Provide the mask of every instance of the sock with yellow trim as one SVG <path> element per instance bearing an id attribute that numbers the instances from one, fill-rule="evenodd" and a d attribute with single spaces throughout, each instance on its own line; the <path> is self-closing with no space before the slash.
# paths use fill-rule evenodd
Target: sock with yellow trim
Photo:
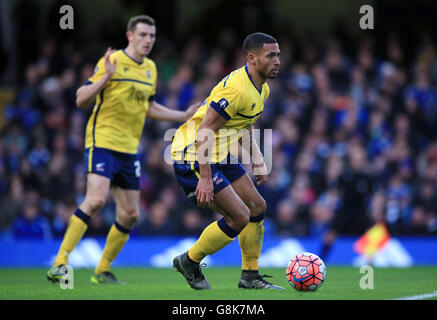
<path id="1" fill-rule="evenodd" d="M 82 238 L 88 227 L 88 224 L 91 217 L 78 208 L 75 212 L 70 219 L 69 223 L 59 250 L 53 266 L 64 265 L 68 265 L 68 259 L 69 255 L 77 245 L 81 238 Z"/>
<path id="2" fill-rule="evenodd" d="M 261 252 L 264 235 L 264 228 L 263 226 L 264 214 L 250 218 L 249 222 L 246 226 L 241 232 L 238 237 L 242 256 L 242 270 L 249 270 L 253 271 L 258 270 L 258 260 L 260 256 Z"/>
<path id="3" fill-rule="evenodd" d="M 199 264 L 201 260 L 208 255 L 214 254 L 232 242 L 237 235 L 238 237 L 238 232 L 234 231 L 225 221 L 223 217 L 222 219 L 212 223 L 206 227 L 192 248 L 189 249 L 188 253 L 189 259 Z"/>
<path id="4" fill-rule="evenodd" d="M 95 275 L 103 272 L 109 271 L 112 263 L 118 255 L 125 244 L 129 238 L 129 234 L 130 230 L 120 225 L 119 223 L 115 222 L 112 226 L 108 234 L 106 241 L 105 247 L 100 261 L 95 270 Z"/>

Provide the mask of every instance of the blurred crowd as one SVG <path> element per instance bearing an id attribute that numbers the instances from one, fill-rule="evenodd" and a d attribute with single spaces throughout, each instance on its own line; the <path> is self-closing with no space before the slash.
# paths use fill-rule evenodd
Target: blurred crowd
<path id="1" fill-rule="evenodd" d="M 333 229 L 340 234 L 359 235 L 376 222 L 385 222 L 392 235 L 437 235 L 437 51 L 432 41 L 425 41 L 415 48 L 402 47 L 399 37 L 394 36 L 387 42 L 382 54 L 377 54 L 372 38 L 357 41 L 352 53 L 346 53 L 343 42 L 335 38 L 328 38 L 322 43 L 296 43 L 285 36 L 278 36 L 281 53 L 281 69 L 278 77 L 268 81 L 271 93 L 256 127 L 263 129 L 273 129 L 273 168 L 267 183 L 258 189 L 267 202 L 265 226 L 267 235 L 292 236 L 320 236 Z M 85 126 L 91 111 L 77 108 L 75 104 L 75 91 L 91 76 L 99 56 L 88 56 L 80 49 L 47 40 L 41 47 L 40 57 L 26 67 L 22 83 L 17 89 L 14 101 L 3 109 L 3 126 L 0 137 L 0 232 L 18 238 L 51 238 L 63 236 L 70 217 L 85 196 L 86 178 L 83 157 Z M 180 124 L 147 120 L 139 149 L 142 161 L 140 219 L 132 235 L 199 235 L 205 226 L 218 217 L 214 212 L 194 206 L 179 188 L 170 165 L 164 161 L 164 151 L 171 142 L 163 140 L 165 131 Z M 157 101 L 170 108 L 183 110 L 191 103 L 203 101 L 214 86 L 231 71 L 246 64 L 240 42 L 232 31 L 222 31 L 215 47 L 207 47 L 195 36 L 189 38 L 179 47 L 165 38 L 160 38 L 151 56 L 158 68 Z M 98 215 L 91 220 L 87 235 L 106 235 L 115 218 L 115 205 L 110 195 L 107 203 Z M 406 50 L 413 51 L 413 59 L 406 59 Z M 106 48 L 101 47 L 102 56 Z"/>

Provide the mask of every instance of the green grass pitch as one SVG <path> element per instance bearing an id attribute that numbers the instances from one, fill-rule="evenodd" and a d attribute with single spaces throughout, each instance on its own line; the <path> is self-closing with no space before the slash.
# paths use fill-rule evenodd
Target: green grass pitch
<path id="1" fill-rule="evenodd" d="M 40 299 L 45 300 L 61 299 L 70 300 L 86 300 L 91 299 L 108 300 L 321 300 L 372 300 L 391 299 L 423 294 L 432 293 L 437 290 L 437 267 L 389 268 L 374 268 L 374 289 L 362 290 L 359 284 L 364 274 L 360 274 L 360 269 L 351 267 L 328 267 L 326 281 L 317 292 L 298 292 L 289 285 L 285 276 L 285 269 L 271 268 L 262 269 L 261 274 L 266 273 L 274 277 L 266 279 L 287 289 L 282 291 L 248 290 L 237 289 L 237 284 L 241 272 L 239 268 L 226 268 L 210 267 L 202 270 L 213 288 L 209 291 L 195 291 L 189 287 L 182 276 L 173 269 L 155 268 L 113 268 L 113 272 L 121 280 L 126 281 L 126 285 L 96 285 L 90 283 L 91 269 L 74 269 L 74 289 L 61 289 L 59 284 L 52 284 L 45 279 L 46 269 L 0 269 L 0 300 L 7 300 L 11 299 L 26 300 Z"/>

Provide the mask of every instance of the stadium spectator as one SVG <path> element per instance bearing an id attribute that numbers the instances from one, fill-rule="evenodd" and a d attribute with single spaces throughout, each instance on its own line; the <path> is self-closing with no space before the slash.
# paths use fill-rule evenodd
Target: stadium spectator
<path id="1" fill-rule="evenodd" d="M 184 236 L 199 236 L 205 227 L 207 225 L 199 212 L 197 208 L 191 208 L 184 211 L 181 215 L 181 220 L 179 223 L 178 229 L 176 232 L 176 234 Z"/>
<path id="2" fill-rule="evenodd" d="M 140 227 L 140 231 L 141 231 L 143 235 L 173 235 L 175 232 L 175 226 L 173 220 L 169 216 L 169 209 L 163 202 L 157 202 L 152 205 L 147 214 L 146 220 L 145 220 Z"/>
<path id="3" fill-rule="evenodd" d="M 71 208 L 71 202 L 69 206 L 67 200 L 61 199 L 60 201 L 56 202 L 54 209 L 54 217 L 52 223 L 52 233 L 54 237 L 58 237 L 59 238 L 63 236 L 68 225 L 68 221 L 70 220 L 71 216 L 74 211 L 75 210 Z M 74 202 L 73 205 L 74 207 Z"/>
<path id="4" fill-rule="evenodd" d="M 269 83 L 271 93 L 258 124 L 260 129 L 272 129 L 273 167 L 267 183 L 258 189 L 267 203 L 266 221 L 271 218 L 275 227 L 291 210 L 283 203 L 290 201 L 296 206 L 306 228 L 285 230 L 272 228 L 276 232 L 298 235 L 318 236 L 335 223 L 340 211 L 351 211 L 344 179 L 350 169 L 349 159 L 357 146 L 367 160 L 366 173 L 376 188 L 370 189 L 354 214 L 367 217 L 367 224 L 379 221 L 386 222 L 392 234 L 435 234 L 437 227 L 436 199 L 437 181 L 437 55 L 433 42 L 420 43 L 407 54 L 402 45 L 402 35 L 388 38 L 385 46 L 377 49 L 371 37 L 351 43 L 348 51 L 341 40 L 328 37 L 326 41 L 302 41 L 281 37 L 282 61 L 280 75 Z M 68 42 L 61 44 L 54 40 L 46 40 L 39 49 L 39 57 L 22 68 L 24 72 L 13 102 L 3 108 L 3 125 L 0 136 L 0 230 L 12 229 L 12 221 L 22 213 L 28 201 L 26 194 L 30 190 L 40 190 L 42 213 L 48 217 L 54 234 L 62 225 L 58 216 L 64 211 L 60 202 L 66 206 L 64 196 L 72 192 L 77 206 L 83 201 L 85 189 L 83 161 L 84 132 L 88 113 L 75 107 L 74 92 L 93 74 L 94 66 L 88 62 L 98 58 Z M 180 45 L 162 38 L 159 49 L 154 52 L 160 72 L 156 100 L 176 109 L 195 101 L 203 101 L 213 86 L 231 70 L 245 63 L 234 32 L 222 32 L 217 47 L 207 47 L 197 35 L 190 36 Z M 163 140 L 165 131 L 177 124 L 149 122 L 146 126 L 139 150 L 143 165 L 141 181 L 140 224 L 132 235 L 150 233 L 152 216 L 168 235 L 172 231 L 188 234 L 192 222 L 199 221 L 190 214 L 184 228 L 172 221 L 183 221 L 184 212 L 189 211 L 180 197 L 170 165 L 164 161 L 163 151 L 172 142 Z M 110 201 L 102 210 L 101 226 L 96 228 L 98 234 L 113 222 L 114 208 Z M 199 220 L 215 218 L 210 211 L 201 211 Z M 349 225 L 347 233 L 356 234 L 363 231 Z M 153 227 L 156 235 L 161 228 Z M 94 52 L 105 51 L 96 47 Z"/>
<path id="5" fill-rule="evenodd" d="M 22 180 L 19 175 L 13 175 L 10 177 L 9 192 L 5 196 L 7 197 L 8 201 L 3 200 L 1 205 L 0 224 L 0 230 L 4 231 L 11 226 L 12 221 L 22 212 L 23 206 L 25 202 L 24 197 L 24 189 Z"/>
<path id="6" fill-rule="evenodd" d="M 348 155 L 348 161 L 346 169 L 340 178 L 338 189 L 341 195 L 341 204 L 333 217 L 328 231 L 324 234 L 323 243 L 323 247 L 321 253 L 321 259 L 327 258 L 331 247 L 338 235 L 357 235 L 362 234 L 371 226 L 372 221 L 367 214 L 369 196 L 373 193 L 374 185 L 372 177 L 369 173 L 369 168 L 367 160 L 367 155 L 364 148 L 356 144 L 350 148 Z"/>
<path id="7" fill-rule="evenodd" d="M 16 217 L 12 223 L 12 233 L 16 239 L 33 239 L 50 240 L 52 236 L 49 220 L 41 214 L 39 201 L 40 201 L 38 192 L 33 191 L 29 191 L 26 196 L 26 200 L 23 209 L 22 214 Z"/>
<path id="8" fill-rule="evenodd" d="M 107 234 L 109 230 L 109 226 L 105 223 L 104 216 L 101 211 L 100 213 L 96 214 L 90 222 L 89 227 L 87 231 L 87 236 L 99 236 L 103 237 Z"/>
<path id="9" fill-rule="evenodd" d="M 340 196 L 339 190 L 333 187 L 331 187 L 322 193 L 320 195 L 314 204 L 310 208 L 310 227 L 309 225 L 311 235 L 319 237 L 328 231 L 329 225 L 333 218 L 336 212 L 341 205 Z"/>
<path id="10" fill-rule="evenodd" d="M 279 203 L 277 208 L 276 217 L 276 224 L 275 229 L 277 235 L 286 237 L 289 236 L 302 236 L 307 234 L 307 224 L 303 217 L 298 205 L 289 200 L 284 200 Z"/>

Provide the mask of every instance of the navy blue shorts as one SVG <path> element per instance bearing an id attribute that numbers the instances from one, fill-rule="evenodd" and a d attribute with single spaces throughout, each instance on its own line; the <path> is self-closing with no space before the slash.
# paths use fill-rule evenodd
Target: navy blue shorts
<path id="1" fill-rule="evenodd" d="M 140 181 L 141 171 L 139 157 L 137 154 L 133 154 L 123 153 L 103 148 L 94 147 L 85 149 L 85 165 L 87 169 L 87 173 L 94 173 L 106 177 L 111 180 L 111 184 L 119 187 L 123 189 L 140 190 Z"/>
<path id="2" fill-rule="evenodd" d="M 211 171 L 214 188 L 214 195 L 220 191 L 241 177 L 246 173 L 245 169 L 235 156 L 229 154 L 226 163 L 211 163 Z M 174 171 L 178 182 L 188 198 L 197 204 L 197 200 L 195 196 L 195 191 L 200 177 L 199 170 L 199 166 L 198 162 L 184 163 L 174 161 L 173 165 Z"/>

